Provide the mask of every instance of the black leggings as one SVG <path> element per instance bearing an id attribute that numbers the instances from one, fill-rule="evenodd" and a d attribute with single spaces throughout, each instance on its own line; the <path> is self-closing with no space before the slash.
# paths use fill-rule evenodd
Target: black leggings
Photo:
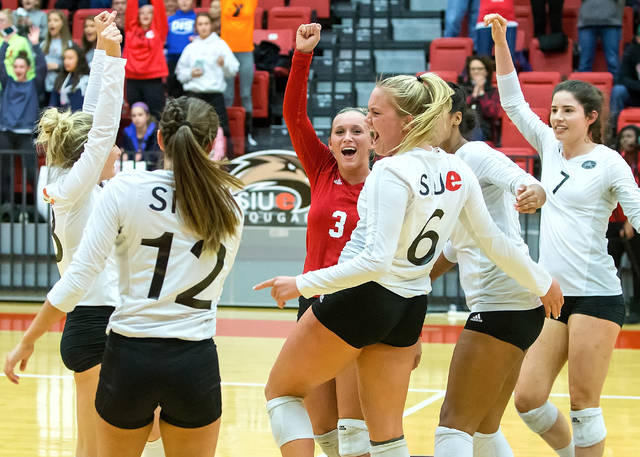
<path id="1" fill-rule="evenodd" d="M 549 22 L 551 33 L 562 33 L 562 13 L 564 0 L 531 0 L 532 13 L 534 24 L 534 35 L 536 37 L 547 34 L 547 18 Z"/>

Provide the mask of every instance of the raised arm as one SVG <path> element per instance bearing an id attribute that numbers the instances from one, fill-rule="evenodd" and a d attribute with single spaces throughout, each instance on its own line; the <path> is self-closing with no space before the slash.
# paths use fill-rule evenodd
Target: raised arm
<path id="1" fill-rule="evenodd" d="M 493 37 L 495 44 L 496 71 L 501 104 L 506 113 L 533 148 L 542 156 L 544 143 L 555 139 L 552 129 L 548 126 L 532 111 L 524 98 L 512 60 L 506 38 L 507 21 L 498 14 L 489 14 L 484 19 L 485 25 L 491 25 Z"/>
<path id="2" fill-rule="evenodd" d="M 283 108 L 283 117 L 289 132 L 293 147 L 305 170 L 313 186 L 318 174 L 323 165 L 329 161 L 334 160 L 328 147 L 321 142 L 316 133 L 307 114 L 307 88 L 309 72 L 314 49 L 320 39 L 320 24 L 304 24 L 299 27 L 296 36 L 296 48 L 293 58 L 290 73 L 285 92 Z"/>
<path id="3" fill-rule="evenodd" d="M 161 38 L 163 42 L 165 42 L 168 34 L 168 20 L 164 3 L 164 0 L 150 0 L 153 7 L 153 17 L 152 28 L 158 33 Z"/>
<path id="4" fill-rule="evenodd" d="M 105 162 L 115 142 L 119 124 L 123 98 L 124 70 L 125 60 L 108 54 L 105 58 L 104 73 L 98 101 L 91 128 L 83 152 L 63 179 L 51 185 L 51 190 L 47 185 L 47 192 L 54 200 L 57 198 L 64 201 L 74 201 L 83 197 L 97 184 Z M 111 54 L 119 54 L 120 50 L 119 44 L 122 38 L 115 24 L 111 24 L 102 33 L 104 38 L 112 42 L 107 51 Z"/>
<path id="5" fill-rule="evenodd" d="M 559 314 L 563 301 L 559 286 L 546 270 L 533 261 L 528 255 L 510 241 L 495 224 L 491 218 L 482 197 L 482 193 L 478 182 L 474 179 L 469 179 L 470 186 L 467 192 L 467 199 L 459 217 L 460 221 L 479 247 L 491 261 L 521 285 L 540 297 L 548 314 L 552 313 L 555 318 Z"/>
<path id="6" fill-rule="evenodd" d="M 4 88 L 6 85 L 9 77 L 6 71 L 5 63 L 6 53 L 8 46 L 8 41 L 4 40 L 0 47 L 0 83 Z"/>
<path id="7" fill-rule="evenodd" d="M 93 114 L 95 112 L 102 79 L 102 74 L 104 70 L 104 62 L 106 54 L 105 47 L 105 42 L 101 34 L 107 26 L 116 20 L 117 11 L 110 12 L 104 11 L 94 17 L 94 23 L 96 27 L 97 37 L 96 48 L 95 50 L 86 91 L 84 98 L 82 111 L 89 114 Z"/>
<path id="8" fill-rule="evenodd" d="M 125 13 L 125 35 L 133 30 L 138 24 L 138 15 L 139 9 L 138 0 L 131 0 L 127 2 Z"/>

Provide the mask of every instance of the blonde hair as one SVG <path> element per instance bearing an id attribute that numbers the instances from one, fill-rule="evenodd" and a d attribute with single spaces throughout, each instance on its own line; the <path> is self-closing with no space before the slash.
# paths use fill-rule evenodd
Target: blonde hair
<path id="1" fill-rule="evenodd" d="M 54 108 L 49 108 L 42 114 L 37 127 L 38 133 L 36 141 L 36 145 L 46 151 L 46 162 L 49 167 L 53 166 L 65 169 L 71 167 L 79 158 L 84 148 L 93 119 L 91 115 L 80 111 L 73 113 L 69 110 L 61 112 Z"/>
<path id="2" fill-rule="evenodd" d="M 426 73 L 419 76 L 412 76 L 402 75 L 390 77 L 378 82 L 376 86 L 383 90 L 390 98 L 392 103 L 400 117 L 409 115 L 413 118 L 407 126 L 408 132 L 397 147 L 395 154 L 403 153 L 425 143 L 433 143 L 436 128 L 443 115 L 450 112 L 452 104 L 451 97 L 453 91 L 444 80 L 432 73 Z"/>
<path id="3" fill-rule="evenodd" d="M 13 22 L 13 10 L 9 8 L 4 8 L 6 9 L 0 9 L 0 13 L 3 13 L 6 17 L 7 23 L 8 21 L 9 26 L 14 25 Z"/>
<path id="4" fill-rule="evenodd" d="M 211 105 L 199 99 L 185 96 L 174 99 L 169 99 L 162 113 L 159 127 L 164 145 L 164 154 L 171 162 L 174 173 L 176 198 L 178 213 L 187 227 L 204 240 L 203 246 L 205 250 L 217 250 L 222 239 L 235 234 L 237 226 L 241 223 L 241 210 L 231 193 L 231 189 L 241 189 L 244 183 L 220 168 L 220 163 L 215 163 L 208 158 L 208 151 L 211 147 L 217 134 L 219 123 L 217 114 Z"/>

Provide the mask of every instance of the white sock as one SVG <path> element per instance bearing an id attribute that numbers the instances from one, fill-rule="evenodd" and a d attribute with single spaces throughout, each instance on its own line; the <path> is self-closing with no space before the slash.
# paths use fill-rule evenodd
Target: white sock
<path id="1" fill-rule="evenodd" d="M 165 457 L 165 455 L 162 441 L 161 437 L 155 441 L 149 442 L 146 443 L 143 451 L 140 457 Z"/>
<path id="2" fill-rule="evenodd" d="M 434 457 L 473 457 L 473 438 L 468 434 L 462 431 L 445 427 L 437 426 L 435 433 L 435 444 Z"/>
<path id="3" fill-rule="evenodd" d="M 574 457 L 575 455 L 575 451 L 573 439 L 572 439 L 568 446 L 565 447 L 560 449 L 556 449 L 554 450 L 559 457 Z"/>
<path id="4" fill-rule="evenodd" d="M 320 446 L 324 453 L 328 457 L 340 457 L 339 450 L 339 436 L 338 431 L 339 430 L 335 429 L 321 435 L 315 435 L 315 439 L 316 443 Z"/>
<path id="5" fill-rule="evenodd" d="M 473 435 L 473 457 L 515 457 L 506 439 L 499 428 L 497 432 L 490 434 L 485 434 L 477 432 Z"/>

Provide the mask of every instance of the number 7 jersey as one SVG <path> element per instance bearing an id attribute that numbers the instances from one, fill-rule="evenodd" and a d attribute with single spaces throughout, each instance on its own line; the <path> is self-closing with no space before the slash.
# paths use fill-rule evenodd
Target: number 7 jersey
<path id="1" fill-rule="evenodd" d="M 53 305 L 64 311 L 72 309 L 75 298 L 92 282 L 115 242 L 119 274 L 119 285 L 122 305 L 111 317 L 108 329 L 128 337 L 158 337 L 200 340 L 212 337 L 215 333 L 216 307 L 222 291 L 224 281 L 230 270 L 239 246 L 242 224 L 238 226 L 234 236 L 223 240 L 217 252 L 206 252 L 202 250 L 203 242 L 188 230 L 177 213 L 175 198 L 173 172 L 166 170 L 157 170 L 153 172 L 122 173 L 107 184 L 89 221 L 80 246 L 68 270 L 50 292 L 48 298 Z"/>

